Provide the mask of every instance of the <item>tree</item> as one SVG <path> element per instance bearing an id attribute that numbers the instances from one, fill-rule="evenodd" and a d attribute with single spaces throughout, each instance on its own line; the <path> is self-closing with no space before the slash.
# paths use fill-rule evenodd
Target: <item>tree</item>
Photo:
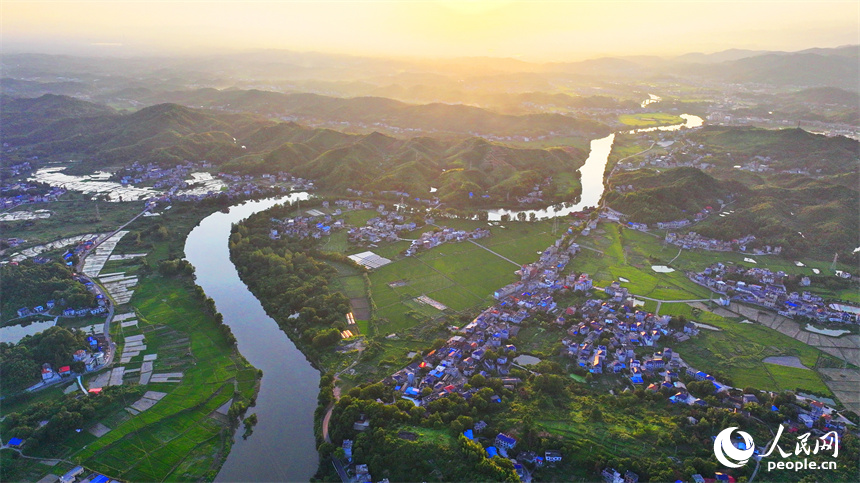
<path id="1" fill-rule="evenodd" d="M 480 374 L 475 374 L 470 380 L 471 385 L 475 387 L 483 387 L 485 386 L 487 381 L 485 376 L 484 376 Z"/>

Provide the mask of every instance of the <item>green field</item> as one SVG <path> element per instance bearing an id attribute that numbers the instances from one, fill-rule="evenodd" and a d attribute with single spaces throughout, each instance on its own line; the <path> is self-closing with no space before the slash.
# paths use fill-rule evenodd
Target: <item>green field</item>
<path id="1" fill-rule="evenodd" d="M 150 409 L 121 423 L 106 435 L 90 444 L 73 457 L 87 466 L 121 479 L 155 481 L 201 477 L 217 469 L 218 460 L 214 455 L 227 449 L 229 429 L 224 423 L 210 417 L 210 413 L 232 398 L 235 388 L 248 400 L 253 396 L 257 371 L 239 356 L 215 327 L 213 319 L 201 313 L 202 304 L 187 295 L 187 289 L 181 281 L 151 277 L 142 279 L 132 301 L 141 316 L 139 326 L 144 330 L 151 327 L 145 321 L 167 326 L 171 331 L 166 338 L 147 333 L 147 352 L 154 350 L 160 354 L 155 367 L 156 372 L 183 372 L 181 384 L 149 384 L 146 389 L 167 392 L 167 396 Z M 182 353 L 166 357 L 162 345 L 176 344 L 177 339 L 189 338 L 190 357 Z M 138 332 L 125 330 L 118 338 Z M 136 364 L 126 364 L 127 369 L 134 368 Z"/>
<path id="2" fill-rule="evenodd" d="M 433 307 L 413 300 L 423 294 L 445 305 L 453 312 L 492 305 L 492 293 L 499 288 L 516 280 L 516 265 L 470 242 L 445 244 L 412 257 L 399 259 L 392 263 L 375 270 L 370 275 L 374 301 L 379 309 L 379 316 L 387 320 L 380 324 L 380 334 L 388 334 L 404 330 L 428 319 L 444 313 Z M 551 234 L 552 222 L 511 222 L 504 225 L 490 227 L 492 235 L 476 242 L 519 264 L 533 262 L 538 258 L 537 251 L 542 251 L 554 242 L 557 236 Z M 486 222 L 455 220 L 443 220 L 440 225 L 471 230 L 480 226 L 487 227 Z M 393 256 L 382 247 L 376 253 Z M 431 228 L 424 228 L 415 231 L 415 236 Z M 401 287 L 388 285 L 400 281 Z"/>
<path id="3" fill-rule="evenodd" d="M 814 276 L 813 268 L 817 268 L 822 276 L 833 273 L 830 269 L 831 262 L 807 259 L 798 260 L 805 265 L 799 268 L 793 261 L 771 255 L 748 255 L 732 252 L 725 252 L 680 250 L 677 246 L 664 243 L 662 231 L 649 234 L 621 227 L 617 224 L 603 223 L 587 237 L 580 236 L 577 241 L 581 246 L 601 250 L 603 254 L 586 249 L 570 262 L 576 271 L 589 273 L 599 286 L 622 277 L 631 281 L 621 283 L 634 294 L 666 300 L 710 298 L 710 291 L 689 281 L 683 272 L 689 270 L 699 272 L 717 262 L 736 264 L 741 266 L 767 268 L 773 271 L 781 270 L 790 275 L 805 275 Z M 813 286 L 808 289 L 823 296 L 860 301 L 860 295 L 856 291 L 844 290 L 835 293 Z M 676 271 L 668 273 L 658 273 L 651 270 L 651 265 L 668 265 Z M 837 269 L 851 271 L 850 267 L 837 263 Z M 752 258 L 756 263 L 744 261 Z"/>
<path id="4" fill-rule="evenodd" d="M 84 423 L 85 429 L 100 421 L 112 430 L 98 439 L 87 431 L 75 433 L 60 441 L 27 452 L 37 456 L 66 459 L 115 478 L 130 481 L 197 480 L 214 478 L 232 443 L 233 424 L 225 417 L 212 415 L 214 411 L 233 397 L 247 401 L 255 396 L 258 373 L 238 352 L 220 329 L 218 320 L 208 313 L 204 300 L 197 295 L 189 278 L 164 278 L 156 273 L 141 277 L 130 304 L 117 311 L 135 310 L 138 316 L 138 327 L 122 328 L 116 323 L 110 329 L 120 352 L 125 336 L 145 334 L 147 348 L 144 354 L 159 353 L 154 365 L 154 373 L 182 372 L 181 383 L 150 383 L 144 389 L 168 393 L 163 399 L 149 409 L 133 416 L 124 408 L 135 401 L 119 401 L 117 405 L 95 419 Z M 156 219 L 170 229 L 170 237 L 142 250 L 124 240 L 117 252 L 150 252 L 146 258 L 152 267 L 169 255 L 181 256 L 186 234 L 209 210 L 187 206 L 177 206 L 170 214 Z M 32 398 L 3 407 L 4 414 L 59 395 L 64 385 L 35 393 Z M 142 258 L 130 262 L 112 263 L 108 268 L 129 272 L 139 271 Z M 144 229 L 157 221 L 141 218 L 128 228 L 133 231 Z M 142 356 L 124 365 L 128 371 L 140 368 Z M 126 372 L 125 384 L 137 384 L 139 374 Z M 115 222 L 114 228 L 132 216 L 119 210 L 126 219 Z M 85 377 L 85 384 L 97 375 L 91 374 Z M 128 204 L 111 204 L 119 208 Z"/>
<path id="5" fill-rule="evenodd" d="M 764 326 L 727 319 L 706 311 L 700 311 L 683 304 L 672 304 L 662 312 L 673 315 L 685 315 L 688 319 L 719 328 L 719 331 L 701 329 L 699 335 L 690 340 L 675 345 L 676 350 L 687 363 L 696 368 L 708 372 L 715 372 L 730 377 L 733 386 L 741 388 L 751 386 L 757 389 L 774 391 L 799 389 L 829 396 L 832 394 L 815 370 L 820 358 L 831 358 L 817 349 Z M 792 368 L 763 362 L 764 358 L 772 356 L 795 356 L 809 369 Z"/>
<path id="6" fill-rule="evenodd" d="M 706 299 L 710 297 L 709 290 L 695 284 L 687 279 L 683 272 L 659 273 L 651 269 L 652 265 L 665 264 L 677 254 L 677 248 L 670 246 L 663 246 L 662 240 L 637 231 L 624 228 L 619 225 L 603 223 L 587 237 L 580 236 L 576 241 L 585 249 L 573 259 L 570 266 L 578 273 L 583 272 L 590 274 L 596 286 L 604 286 L 613 281 L 618 281 L 633 294 L 664 300 Z M 622 277 L 630 281 L 626 282 L 618 280 Z"/>
<path id="7" fill-rule="evenodd" d="M 647 127 L 667 125 L 680 124 L 684 122 L 684 119 L 676 115 L 665 113 L 638 113 L 636 114 L 624 114 L 619 116 L 618 120 L 623 124 L 634 127 Z"/>
<path id="8" fill-rule="evenodd" d="M 80 234 L 93 233 L 106 233 L 114 230 L 142 211 L 144 207 L 143 202 L 126 202 L 122 203 L 85 201 L 83 196 L 77 193 L 66 193 L 58 202 L 27 205 L 17 207 L 11 211 L 30 211 L 38 209 L 45 209 L 51 211 L 51 216 L 45 219 L 14 221 L 0 223 L 0 229 L 3 233 L 3 237 L 14 237 L 24 239 L 26 243 L 16 248 L 12 252 L 28 247 Z"/>

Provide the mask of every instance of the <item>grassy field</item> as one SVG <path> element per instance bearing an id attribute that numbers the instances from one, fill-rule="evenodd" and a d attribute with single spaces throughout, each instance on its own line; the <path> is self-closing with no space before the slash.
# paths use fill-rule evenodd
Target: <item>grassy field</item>
<path id="1" fill-rule="evenodd" d="M 16 251 L 29 246 L 37 245 L 78 234 L 110 232 L 123 224 L 144 209 L 144 202 L 129 202 L 119 203 L 86 201 L 76 193 L 65 194 L 59 202 L 20 206 L 11 211 L 30 211 L 38 209 L 45 209 L 51 211 L 51 215 L 48 219 L 26 220 L 0 223 L 0 229 L 5 237 L 14 237 L 28 240 L 24 244 L 12 251 Z"/>
<path id="2" fill-rule="evenodd" d="M 595 281 L 595 286 L 603 286 L 613 281 L 619 281 L 634 294 L 664 300 L 706 299 L 710 296 L 708 290 L 689 281 L 681 271 L 666 273 L 658 273 L 651 269 L 652 265 L 666 263 L 677 254 L 677 250 L 670 246 L 663 246 L 661 239 L 613 224 L 603 223 L 587 237 L 579 237 L 576 242 L 585 248 L 570 264 L 575 271 L 589 273 Z M 630 281 L 621 281 L 620 277 Z"/>
<path id="3" fill-rule="evenodd" d="M 793 390 L 800 389 L 830 396 L 830 392 L 815 369 L 820 359 L 829 357 L 817 349 L 764 326 L 727 319 L 706 311 L 700 311 L 683 304 L 672 304 L 662 312 L 673 315 L 685 315 L 688 319 L 719 328 L 719 332 L 702 328 L 696 338 L 675 345 L 676 350 L 687 363 L 700 370 L 715 372 L 729 376 L 734 386 L 742 388 L 752 386 L 760 390 Z M 772 356 L 796 356 L 807 369 L 786 367 L 763 362 L 767 358 Z"/>
<path id="4" fill-rule="evenodd" d="M 583 271 L 592 275 L 597 285 L 615 280 L 621 277 L 628 279 L 629 283 L 621 282 L 634 294 L 666 300 L 674 299 L 709 298 L 709 291 L 687 280 L 683 272 L 687 270 L 700 271 L 717 262 L 736 264 L 741 266 L 767 268 L 773 271 L 781 270 L 790 275 L 814 275 L 813 268 L 819 269 L 821 275 L 832 274 L 829 261 L 806 259 L 798 260 L 805 266 L 799 267 L 793 261 L 771 255 L 747 255 L 731 252 L 725 252 L 680 250 L 677 246 L 663 243 L 663 233 L 649 234 L 625 228 L 615 224 L 603 223 L 587 237 L 580 237 L 577 241 L 581 246 L 601 250 L 602 254 L 586 249 L 570 263 L 578 271 Z M 825 296 L 860 301 L 860 294 L 847 290 L 833 293 L 814 286 L 809 289 Z M 676 270 L 670 273 L 658 273 L 651 270 L 651 265 L 668 265 Z M 838 269 L 850 271 L 850 267 L 837 264 Z M 748 263 L 745 259 L 754 259 L 756 263 Z"/>
<path id="5" fill-rule="evenodd" d="M 145 390 L 165 392 L 166 396 L 148 410 L 134 416 L 125 410 L 127 400 L 105 416 L 86 423 L 86 428 L 98 421 L 112 429 L 99 439 L 88 432 L 74 433 L 41 456 L 65 458 L 115 478 L 132 481 L 196 480 L 214 478 L 232 443 L 232 426 L 226 417 L 213 415 L 215 410 L 232 399 L 250 400 L 256 392 L 257 372 L 234 348 L 220 329 L 216 318 L 207 314 L 203 300 L 195 295 L 191 280 L 167 278 L 154 274 L 141 277 L 131 303 L 118 311 L 135 310 L 138 316 L 138 327 L 122 328 L 115 323 L 110 330 L 120 350 L 126 336 L 142 334 L 146 337 L 146 354 L 158 353 L 154 373 L 182 372 L 181 383 L 150 383 Z M 170 228 L 170 238 L 152 246 L 147 259 L 154 265 L 171 254 L 181 256 L 186 234 L 208 211 L 201 208 L 177 207 L 168 215 L 157 220 Z M 58 387 L 38 393 L 30 400 L 3 409 L 5 413 L 56 395 L 62 390 Z M 142 258 L 107 267 L 129 273 L 136 270 Z M 139 230 L 154 222 L 150 219 L 141 219 L 131 226 L 130 230 Z M 129 370 L 140 368 L 142 356 L 122 366 Z M 139 373 L 127 374 L 125 384 L 137 383 Z M 119 252 L 135 252 L 135 246 L 122 246 Z M 95 376 L 85 377 L 85 384 Z"/>
<path id="6" fill-rule="evenodd" d="M 425 295 L 441 303 L 456 312 L 479 306 L 489 306 L 492 302 L 492 295 L 495 290 L 515 280 L 516 265 L 470 242 L 445 244 L 412 257 L 399 259 L 370 273 L 374 301 L 379 309 L 379 316 L 388 320 L 380 326 L 380 333 L 385 334 L 401 331 L 443 313 L 431 306 L 414 301 L 417 296 Z M 537 259 L 537 251 L 541 251 L 554 242 L 556 236 L 551 234 L 552 223 L 546 222 L 526 223 L 511 222 L 504 225 L 490 227 L 492 234 L 489 238 L 481 239 L 478 243 L 519 264 L 529 263 Z M 440 225 L 470 230 L 481 226 L 486 227 L 487 223 L 458 220 L 443 220 Z M 394 256 L 383 248 L 373 251 L 384 256 Z M 430 228 L 416 230 L 415 236 Z"/>
<path id="7" fill-rule="evenodd" d="M 683 123 L 684 119 L 674 114 L 662 113 L 638 113 L 636 114 L 624 114 L 619 116 L 618 120 L 622 123 L 629 126 L 638 128 L 645 127 L 679 124 Z"/>

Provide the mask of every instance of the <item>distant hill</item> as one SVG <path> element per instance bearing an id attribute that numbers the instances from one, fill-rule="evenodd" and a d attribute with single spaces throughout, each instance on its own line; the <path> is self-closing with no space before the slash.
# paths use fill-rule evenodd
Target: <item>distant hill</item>
<path id="1" fill-rule="evenodd" d="M 27 153 L 60 159 L 74 157 L 83 160 L 75 168 L 80 171 L 123 166 L 135 161 L 171 165 L 187 160 L 209 160 L 227 171 L 258 174 L 285 171 L 317 180 L 321 186 L 334 190 L 346 189 L 399 190 L 421 195 L 436 187 L 440 197 L 450 202 L 466 202 L 470 192 L 478 195 L 473 203 L 505 202 L 532 191 L 535 185 L 562 173 L 571 186 L 555 186 L 551 192 L 578 193 L 578 181 L 569 178 L 584 162 L 587 152 L 575 148 L 523 149 L 492 143 L 480 138 L 470 138 L 460 141 L 442 140 L 425 137 L 397 138 L 375 132 L 367 135 L 352 135 L 328 129 L 311 128 L 292 122 L 276 122 L 258 116 L 187 108 L 176 104 L 161 104 L 145 108 L 132 114 L 121 114 L 97 105 L 58 96 L 44 96 L 37 99 L 9 100 L 15 111 L 3 112 L 11 116 L 25 112 L 35 120 L 42 120 L 39 128 L 4 138 L 5 142 Z M 380 103 L 395 102 L 368 98 L 356 102 Z M 570 197 L 555 199 L 548 195 L 547 202 L 571 201 Z M 63 112 L 88 116 L 59 118 Z M 267 93 L 251 92 L 250 96 L 266 99 Z M 316 106 L 314 97 L 298 97 L 309 101 Z"/>
<path id="2" fill-rule="evenodd" d="M 88 102 L 62 95 L 46 94 L 36 98 L 16 98 L 8 96 L 0 96 L 0 129 L 5 137 L 24 135 L 41 128 L 50 123 L 64 119 L 93 117 L 114 114 L 114 110 L 106 106 Z"/>
<path id="3" fill-rule="evenodd" d="M 695 231 L 705 236 L 726 239 L 752 234 L 759 238 L 759 244 L 782 245 L 788 255 L 812 254 L 828 258 L 837 252 L 843 255 L 842 259 L 850 259 L 850 254 L 860 243 L 857 236 L 860 225 L 860 199 L 857 189 L 799 176 L 790 176 L 783 179 L 769 179 L 767 183 L 754 187 L 744 194 L 732 207 L 735 212 L 725 217 L 712 217 L 696 227 Z"/>
<path id="4" fill-rule="evenodd" d="M 722 51 L 708 54 L 700 53 L 690 53 L 678 56 L 673 59 L 681 62 L 704 63 L 717 63 L 729 61 L 733 61 L 765 54 L 770 53 L 769 51 L 738 49 L 729 49 Z"/>
<path id="5" fill-rule="evenodd" d="M 824 105 L 832 104 L 839 105 L 848 105 L 856 107 L 860 104 L 860 94 L 855 91 L 850 91 L 834 87 L 818 87 L 805 89 L 789 94 L 785 94 L 781 97 L 789 98 L 797 102 Z"/>
<path id="6" fill-rule="evenodd" d="M 749 162 L 755 157 L 762 159 L 761 163 L 778 170 L 802 169 L 812 174 L 828 174 L 857 173 L 860 160 L 860 143 L 855 140 L 840 136 L 835 137 L 813 134 L 801 129 L 789 129 L 771 130 L 748 127 L 706 126 L 688 135 L 689 139 L 695 144 L 703 145 L 705 151 L 716 155 L 707 161 L 728 168 Z"/>
<path id="7" fill-rule="evenodd" d="M 505 115 L 476 107 L 459 104 L 409 104 L 386 98 L 372 97 L 339 98 L 305 93 L 287 94 L 256 90 L 230 90 L 203 89 L 192 91 L 182 91 L 163 94 L 152 100 L 238 112 L 248 112 L 271 117 L 291 119 L 303 123 L 342 123 L 343 127 L 389 129 L 395 132 L 413 132 L 466 135 L 522 136 L 530 137 L 547 136 L 575 136 L 589 139 L 607 135 L 610 131 L 609 127 L 598 122 L 556 114 Z M 555 99 L 568 104 L 575 104 L 574 98 L 566 96 Z"/>
<path id="8" fill-rule="evenodd" d="M 658 172 L 648 169 L 618 173 L 611 178 L 611 190 L 606 193 L 606 202 L 608 206 L 627 215 L 631 221 L 650 224 L 688 218 L 708 206 L 719 208 L 718 198 L 727 202 L 731 196 L 746 189 L 738 183 L 720 181 L 695 168 L 683 167 Z"/>
<path id="9" fill-rule="evenodd" d="M 828 86 L 854 90 L 858 89 L 857 80 L 860 76 L 860 46 L 852 46 L 836 49 L 823 49 L 794 53 L 770 53 L 723 62 L 710 64 L 690 64 L 679 68 L 679 73 L 684 73 L 702 75 L 727 82 L 746 82 L 805 87 Z"/>

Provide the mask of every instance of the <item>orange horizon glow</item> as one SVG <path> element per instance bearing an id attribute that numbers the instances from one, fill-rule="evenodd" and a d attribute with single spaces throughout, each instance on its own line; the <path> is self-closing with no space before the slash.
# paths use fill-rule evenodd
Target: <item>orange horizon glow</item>
<path id="1" fill-rule="evenodd" d="M 690 52 L 713 52 L 733 48 L 789 51 L 860 43 L 860 1 L 750 1 L 738 2 L 694 1 L 653 2 L 637 1 L 554 1 L 532 2 L 510 1 L 262 1 L 106 1 L 96 2 L 20 0 L 3 0 L 0 4 L 0 22 L 3 51 L 71 53 L 76 49 L 89 53 L 122 54 L 165 53 L 192 54 L 261 49 L 281 49 L 378 56 L 443 57 L 485 56 L 540 61 L 565 61 L 609 55 L 675 55 Z"/>

